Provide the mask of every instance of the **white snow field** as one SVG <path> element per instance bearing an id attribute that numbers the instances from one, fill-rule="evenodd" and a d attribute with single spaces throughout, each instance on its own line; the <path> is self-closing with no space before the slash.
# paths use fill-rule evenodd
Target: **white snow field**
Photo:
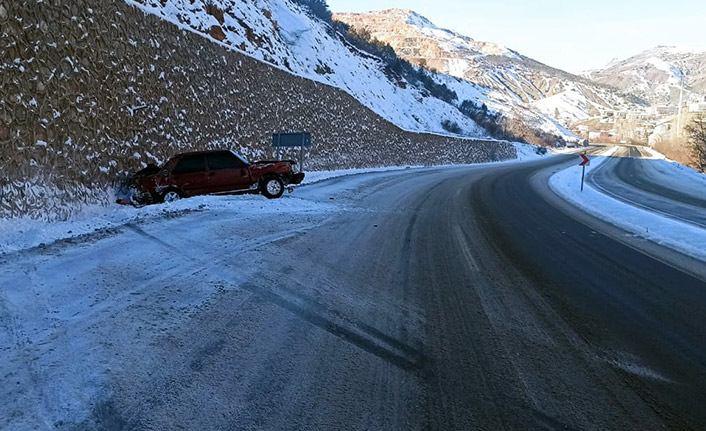
<path id="1" fill-rule="evenodd" d="M 2 356 L 0 367 L 3 383 L 0 387 L 0 429 L 26 430 L 35 429 L 92 429 L 81 424 L 87 413 L 98 408 L 96 400 L 110 398 L 102 389 L 115 374 L 128 373 L 143 379 L 142 370 L 159 366 L 150 343 L 170 342 L 162 338 L 164 331 L 209 305 L 205 301 L 223 288 L 224 280 L 236 285 L 246 281 L 262 246 L 303 234 L 346 206 L 343 196 L 349 188 L 360 187 L 355 179 L 312 189 L 305 198 L 293 193 L 273 202 L 261 196 L 199 197 L 138 209 L 127 207 L 95 208 L 81 219 L 70 222 L 52 224 L 24 221 L 26 228 L 16 227 L 17 220 L 3 221 L 0 230 L 4 251 L 20 250 L 0 255 L 0 349 Z M 30 250 L 23 250 L 40 240 L 46 243 Z"/>
<path id="2" fill-rule="evenodd" d="M 586 182 L 583 193 L 580 189 L 581 175 L 578 158 L 576 165 L 561 171 L 551 177 L 550 182 L 551 189 L 574 205 L 600 219 L 610 223 L 636 236 L 689 255 L 700 260 L 706 261 L 706 230 L 685 222 L 680 221 L 617 200 L 602 193 Z M 670 184 L 679 185 L 678 189 L 695 192 L 701 187 L 701 196 L 706 185 L 706 177 L 684 166 L 661 159 L 658 163 L 649 163 L 653 168 L 654 179 Z M 617 147 L 613 147 L 600 156 L 591 156 L 591 164 L 587 169 L 587 174 L 608 160 Z"/>

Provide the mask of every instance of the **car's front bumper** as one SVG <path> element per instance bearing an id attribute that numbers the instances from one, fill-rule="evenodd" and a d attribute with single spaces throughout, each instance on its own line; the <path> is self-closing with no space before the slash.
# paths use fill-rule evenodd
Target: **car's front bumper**
<path id="1" fill-rule="evenodd" d="M 297 185 L 302 183 L 305 177 L 305 173 L 301 172 L 299 173 L 293 174 L 289 179 L 288 184 L 293 184 Z"/>

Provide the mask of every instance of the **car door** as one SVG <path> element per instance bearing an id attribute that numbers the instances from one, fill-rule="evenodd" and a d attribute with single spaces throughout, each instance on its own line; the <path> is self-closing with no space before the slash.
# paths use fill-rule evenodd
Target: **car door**
<path id="1" fill-rule="evenodd" d="M 252 185 L 250 172 L 246 164 L 239 158 L 230 152 L 225 151 L 223 152 L 211 153 L 206 155 L 208 170 L 210 193 L 224 193 L 248 189 Z"/>
<path id="2" fill-rule="evenodd" d="M 208 180 L 206 164 L 204 155 L 200 154 L 196 155 L 183 155 L 172 170 L 170 176 L 170 184 L 182 191 L 185 196 L 191 196 L 209 193 L 208 188 Z"/>

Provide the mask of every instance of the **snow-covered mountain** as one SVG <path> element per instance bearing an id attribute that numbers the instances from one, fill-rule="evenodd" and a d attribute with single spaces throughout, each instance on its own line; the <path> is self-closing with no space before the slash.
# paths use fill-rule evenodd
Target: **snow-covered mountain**
<path id="1" fill-rule="evenodd" d="M 412 62 L 480 85 L 489 87 L 515 100 L 531 104 L 545 114 L 567 124 L 597 115 L 602 111 L 636 107 L 635 100 L 629 100 L 613 89 L 593 83 L 587 79 L 550 67 L 505 47 L 492 43 L 478 41 L 450 30 L 440 28 L 413 11 L 401 9 L 390 9 L 363 13 L 343 13 L 334 15 L 334 19 L 339 20 L 355 28 L 369 32 L 371 37 L 390 44 L 400 56 Z"/>
<path id="2" fill-rule="evenodd" d="M 345 90 L 373 111 L 405 130 L 444 133 L 441 122 L 447 120 L 457 123 L 462 128 L 462 134 L 469 136 L 485 136 L 486 132 L 472 120 L 459 112 L 457 108 L 435 97 L 426 97 L 422 90 L 396 76 L 389 76 L 380 60 L 350 46 L 325 23 L 309 14 L 300 6 L 289 0 L 166 0 L 125 0 L 130 3 L 140 5 L 143 9 L 203 34 L 211 36 L 214 40 L 298 75 Z"/>
<path id="3" fill-rule="evenodd" d="M 459 77 L 464 78 L 466 73 L 472 73 L 474 61 L 487 56 L 496 56 L 519 59 L 519 54 L 505 47 L 493 43 L 481 42 L 449 30 L 438 27 L 426 18 L 413 11 L 404 9 L 391 9 L 364 13 L 341 13 L 333 15 L 335 20 L 342 21 L 355 28 L 368 30 L 372 37 L 391 45 L 399 55 L 415 63 L 425 62 L 428 67 Z"/>
<path id="4" fill-rule="evenodd" d="M 463 136 L 485 137 L 488 133 L 469 117 L 461 113 L 458 108 L 462 102 L 468 100 L 479 106 L 485 105 L 493 112 L 517 118 L 535 130 L 564 139 L 573 136 L 570 132 L 537 110 L 527 106 L 517 106 L 520 99 L 508 96 L 489 87 L 475 84 L 442 74 L 431 74 L 436 82 L 445 84 L 458 94 L 458 102 L 452 104 L 434 97 L 419 84 L 392 73 L 380 59 L 358 49 L 347 42 L 344 37 L 325 22 L 312 16 L 301 6 L 290 0 L 124 0 L 179 25 L 210 37 L 216 41 L 300 76 L 345 90 L 379 115 L 406 130 L 449 134 L 441 122 L 450 122 L 459 125 Z M 478 49 L 489 54 L 503 54 L 502 47 L 479 44 Z"/>
<path id="5" fill-rule="evenodd" d="M 659 46 L 624 60 L 613 61 L 604 69 L 587 72 L 585 76 L 597 82 L 615 87 L 621 90 L 648 100 L 654 105 L 677 105 L 683 76 L 687 98 L 701 101 L 706 95 L 706 49 L 700 49 L 669 46 Z"/>

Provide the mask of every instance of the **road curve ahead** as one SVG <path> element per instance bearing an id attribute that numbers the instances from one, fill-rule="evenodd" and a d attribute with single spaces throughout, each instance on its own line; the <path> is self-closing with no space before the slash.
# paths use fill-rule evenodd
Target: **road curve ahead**
<path id="1" fill-rule="evenodd" d="M 471 203 L 482 226 L 480 231 L 507 266 L 518 270 L 534 294 L 539 295 L 589 351 L 585 364 L 593 364 L 599 371 L 584 382 L 591 387 L 573 394 L 597 392 L 584 401 L 594 408 L 607 401 L 612 407 L 604 406 L 608 411 L 625 413 L 626 422 L 620 425 L 618 421 L 596 427 L 610 429 L 655 429 L 662 423 L 677 429 L 702 429 L 706 423 L 704 412 L 699 406 L 706 402 L 705 368 L 706 364 L 706 283 L 602 234 L 560 211 L 539 193 L 551 171 L 538 172 L 535 164 L 502 169 L 487 174 L 472 186 Z M 577 359 L 550 363 L 568 373 L 565 382 L 571 382 L 571 376 L 581 377 L 583 371 L 563 365 L 582 362 Z M 590 428 L 589 422 L 565 421 L 566 426 L 582 429 Z M 560 348 L 564 355 L 581 349 Z M 599 395 L 601 387 L 613 395 Z"/>
<path id="2" fill-rule="evenodd" d="M 274 230 L 267 238 L 249 238 L 232 212 L 199 212 L 158 223 L 139 223 L 113 237 L 53 252 L 42 249 L 42 267 L 29 270 L 31 278 L 44 268 L 80 268 L 88 274 L 93 256 L 105 256 L 98 273 L 118 286 L 125 299 L 112 309 L 101 303 L 86 313 L 106 320 L 67 325 L 52 335 L 66 345 L 98 336 L 100 345 L 83 353 L 89 358 L 104 353 L 111 370 L 98 374 L 107 397 L 78 428 L 107 424 L 115 428 L 136 429 L 477 430 L 706 430 L 706 283 L 576 220 L 571 210 L 547 196 L 547 176 L 576 158 L 572 156 L 519 164 L 413 170 L 338 178 L 297 190 L 297 197 L 343 203 L 345 210 L 322 218 L 302 213 L 300 226 L 283 233 L 277 219 L 261 221 Z M 215 286 L 213 296 L 181 318 L 178 305 L 208 284 Z M 150 250 L 149 260 L 160 261 L 158 277 L 145 276 L 154 266 L 137 264 L 131 250 Z M 51 368 L 29 367 L 27 380 L 39 386 Z M 117 329 L 134 328 L 126 344 L 107 339 Z M 51 392 L 39 389 L 37 406 L 46 408 Z M 12 361 L 26 361 L 35 354 L 15 355 L 15 348 L 7 350 Z M 24 264 L 21 257 L 4 262 L 5 269 Z M 179 319 L 174 325 L 159 326 L 160 319 Z M 80 313 L 69 322 L 82 322 Z"/>
<path id="3" fill-rule="evenodd" d="M 603 193 L 629 204 L 706 229 L 706 196 L 703 182 L 687 188 L 685 184 L 676 185 L 674 181 L 670 182 L 660 181 L 654 178 L 654 173 L 662 161 L 652 159 L 642 147 L 634 146 L 618 148 L 613 157 L 588 176 L 587 181 Z"/>

